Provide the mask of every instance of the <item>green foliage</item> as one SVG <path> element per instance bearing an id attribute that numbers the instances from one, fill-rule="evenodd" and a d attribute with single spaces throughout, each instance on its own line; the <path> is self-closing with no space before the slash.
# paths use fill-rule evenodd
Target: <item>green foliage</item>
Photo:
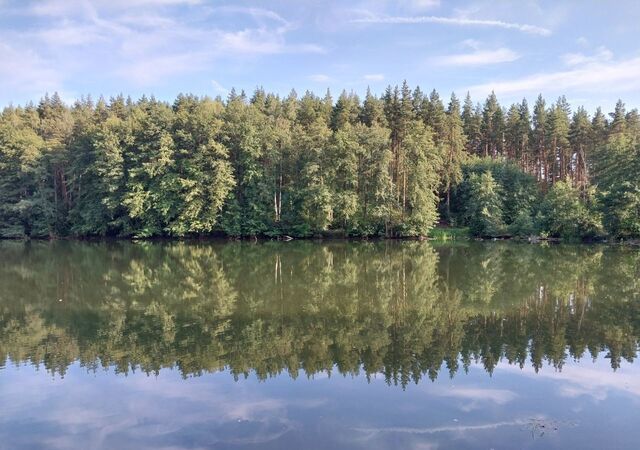
<path id="1" fill-rule="evenodd" d="M 536 232 L 535 222 L 530 214 L 526 212 L 521 212 L 515 219 L 508 227 L 508 233 L 513 236 L 522 237 L 527 237 L 535 234 Z"/>
<path id="2" fill-rule="evenodd" d="M 613 236 L 625 238 L 636 237 L 640 236 L 640 183 L 626 180 L 614 183 L 602 196 L 601 202 L 604 215 L 604 224 L 608 232 Z"/>
<path id="3" fill-rule="evenodd" d="M 477 221 L 476 226 L 471 227 L 472 234 L 484 233 L 488 236 L 504 234 L 508 231 L 517 235 L 529 232 L 528 223 L 533 215 L 535 207 L 540 196 L 538 187 L 533 177 L 524 173 L 513 163 L 507 161 L 484 158 L 470 161 L 463 166 L 463 179 L 454 191 L 452 200 L 453 216 L 458 223 L 471 226 L 471 221 Z M 485 206 L 489 209 L 484 213 L 484 218 L 474 216 L 480 214 Z M 479 194 L 483 198 L 475 198 Z M 490 173 L 490 177 L 485 176 Z"/>
<path id="4" fill-rule="evenodd" d="M 575 238 L 593 238 L 601 232 L 601 220 L 599 214 L 580 198 L 580 192 L 568 182 L 556 182 L 545 197 L 539 209 L 537 220 L 539 229 L 550 237 Z"/>
<path id="5" fill-rule="evenodd" d="M 619 103 L 616 109 L 612 131 L 607 143 L 601 147 L 595 158 L 595 169 L 603 215 L 603 222 L 608 233 L 614 236 L 624 238 L 640 236 L 640 143 L 635 138 L 632 132 L 627 133 L 623 106 Z"/>
<path id="6" fill-rule="evenodd" d="M 48 236 L 49 232 L 46 204 L 40 194 L 42 185 L 42 170 L 44 142 L 28 124 L 28 116 L 25 111 L 18 110 L 14 111 L 5 111 L 0 120 L 0 237 Z"/>
<path id="7" fill-rule="evenodd" d="M 466 222 L 468 223 L 471 233 L 476 236 L 485 237 L 497 236 L 503 234 L 505 230 L 505 225 L 502 219 L 503 205 L 500 185 L 494 179 L 491 172 L 487 171 L 480 174 L 475 173 L 471 173 L 468 180 L 468 198 L 465 209 Z"/>
<path id="8" fill-rule="evenodd" d="M 489 236 L 506 233 L 523 236 L 536 232 L 588 236 L 598 232 L 598 207 L 608 234 L 626 239 L 640 236 L 640 114 L 618 102 L 609 122 L 599 109 L 591 120 L 582 107 L 570 117 L 570 107 L 563 96 L 550 106 L 539 96 L 531 114 L 526 100 L 504 109 L 492 93 L 481 106 L 467 96 L 462 106 L 453 94 L 446 108 L 436 90 L 427 95 L 418 87 L 412 90 L 405 81 L 401 86 L 389 86 L 379 99 L 368 90 L 363 102 L 355 93 L 342 92 L 335 103 L 329 91 L 321 98 L 308 90 L 300 99 L 295 91 L 283 98 L 258 88 L 250 98 L 233 90 L 226 100 L 180 94 L 172 104 L 145 97 L 135 102 L 120 96 L 108 100 L 84 98 L 67 107 L 57 94 L 44 97 L 37 106 L 7 107 L 0 115 L 0 237 L 13 238 L 78 236 L 175 237 L 223 234 L 236 237 L 288 235 L 302 237 L 317 235 L 408 237 L 425 236 L 439 220 L 453 226 L 471 226 L 472 233 Z M 581 205 L 587 210 L 577 232 L 553 224 L 567 219 L 537 212 L 546 191 L 556 193 L 551 186 L 565 182 L 574 186 Z M 566 207 L 574 201 L 551 197 L 546 205 L 556 202 Z M 555 230 L 535 229 L 540 223 Z"/>
<path id="9" fill-rule="evenodd" d="M 406 174 L 406 188 L 402 188 L 408 193 L 401 214 L 402 222 L 398 225 L 402 236 L 426 236 L 435 223 L 438 217 L 437 208 L 438 197 L 437 192 L 440 182 L 438 175 L 442 164 L 442 158 L 439 150 L 433 143 L 430 131 L 418 121 L 411 125 L 404 142 L 406 155 L 404 162 L 405 166 L 403 170 Z"/>
<path id="10" fill-rule="evenodd" d="M 165 228 L 171 235 L 183 236 L 187 234 L 200 234 L 212 232 L 216 226 L 218 217 L 226 199 L 235 183 L 227 150 L 222 144 L 216 141 L 221 125 L 220 114 L 223 106 L 219 103 L 207 100 L 201 102 L 192 97 L 180 97 L 174 106 L 175 118 L 173 133 L 176 147 L 176 161 L 170 180 L 173 203 L 171 207 L 172 215 Z"/>

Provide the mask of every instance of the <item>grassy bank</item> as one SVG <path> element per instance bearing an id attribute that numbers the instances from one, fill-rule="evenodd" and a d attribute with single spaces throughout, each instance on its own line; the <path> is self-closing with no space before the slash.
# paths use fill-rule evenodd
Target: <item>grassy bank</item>
<path id="1" fill-rule="evenodd" d="M 429 231 L 429 239 L 440 241 L 447 241 L 466 240 L 470 238 L 469 229 L 467 228 L 445 227 L 436 227 Z"/>

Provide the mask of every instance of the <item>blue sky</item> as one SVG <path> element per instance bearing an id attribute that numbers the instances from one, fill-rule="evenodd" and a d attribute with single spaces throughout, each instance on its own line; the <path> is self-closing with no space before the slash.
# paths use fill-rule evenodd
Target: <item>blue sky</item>
<path id="1" fill-rule="evenodd" d="M 281 0 L 265 1 L 149 0 L 0 0 L 0 106 L 39 99 L 45 92 L 59 91 L 68 102 L 84 94 L 111 96 L 118 93 L 137 97 L 144 93 L 171 101 L 180 92 L 225 96 L 232 86 L 251 92 L 257 86 L 286 95 L 292 87 L 302 94 L 307 88 L 323 95 L 328 86 L 336 96 L 343 89 L 364 93 L 368 85 L 379 94 L 387 84 L 401 83 L 403 79 L 428 91 L 435 88 L 446 98 L 453 90 L 462 97 L 468 90 L 477 102 L 494 89 L 503 105 L 526 97 L 531 101 L 541 92 L 549 101 L 564 93 L 574 106 L 582 104 L 592 111 L 598 104 L 610 110 L 619 97 L 630 107 L 640 105 L 640 50 L 639 41 L 640 1 L 482 1 L 410 0 L 393 2 L 381 0 L 343 1 Z"/>

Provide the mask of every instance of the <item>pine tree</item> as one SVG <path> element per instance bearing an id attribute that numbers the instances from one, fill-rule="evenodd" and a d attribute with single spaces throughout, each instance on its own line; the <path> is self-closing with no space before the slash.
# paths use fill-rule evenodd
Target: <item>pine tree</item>
<path id="1" fill-rule="evenodd" d="M 460 104 L 456 96 L 452 93 L 448 107 L 445 120 L 445 127 L 443 139 L 443 157 L 442 186 L 446 196 L 446 217 L 449 221 L 451 217 L 451 188 L 461 181 L 462 177 L 462 163 L 466 160 L 467 156 L 465 149 L 466 143 L 460 109 Z"/>
<path id="2" fill-rule="evenodd" d="M 343 91 L 335 105 L 331 117 L 331 127 L 334 132 L 344 127 L 348 124 L 352 125 L 357 122 L 360 105 L 358 97 L 353 93 L 348 94 L 346 91 Z"/>
<path id="3" fill-rule="evenodd" d="M 360 112 L 359 121 L 370 127 L 374 125 L 383 126 L 385 122 L 382 102 L 372 94 L 369 88 L 367 88 L 367 92 Z"/>
<path id="4" fill-rule="evenodd" d="M 570 167 L 574 183 L 584 195 L 588 186 L 588 176 L 589 172 L 588 163 L 589 156 L 587 154 L 592 134 L 591 124 L 587 113 L 585 109 L 580 107 L 573 116 L 570 130 L 571 158 Z"/>
<path id="5" fill-rule="evenodd" d="M 445 109 L 443 103 L 438 94 L 435 90 L 432 90 L 423 109 L 423 119 L 426 125 L 427 125 L 431 128 L 434 135 L 434 142 L 437 146 L 442 144 L 446 138 L 447 130 L 446 132 L 447 124 Z"/>
<path id="6" fill-rule="evenodd" d="M 467 139 L 467 152 L 471 155 L 481 155 L 481 116 L 477 113 L 478 109 L 474 107 L 469 93 L 467 93 L 464 103 L 462 113 L 463 128 Z"/>
<path id="7" fill-rule="evenodd" d="M 545 182 L 549 180 L 548 151 L 547 145 L 548 118 L 545 100 L 539 95 L 534 106 L 533 119 L 533 143 L 536 167 L 536 176 L 539 182 Z"/>
<path id="8" fill-rule="evenodd" d="M 549 125 L 549 140 L 552 151 L 550 166 L 554 168 L 551 181 L 561 180 L 565 180 L 569 171 L 569 136 L 570 120 L 569 122 L 570 109 L 565 97 L 561 96 L 554 105 L 551 110 Z"/>
<path id="9" fill-rule="evenodd" d="M 434 145 L 430 130 L 415 119 L 408 128 L 404 143 L 406 155 L 403 160 L 404 166 L 401 172 L 407 176 L 402 180 L 405 184 L 401 208 L 401 223 L 398 228 L 401 235 L 416 236 L 426 236 L 437 220 L 438 189 L 440 182 L 439 175 L 442 164 L 442 156 L 439 148 Z"/>
<path id="10" fill-rule="evenodd" d="M 519 126 L 520 124 L 519 135 L 519 152 L 522 170 L 528 173 L 533 173 L 532 167 L 534 158 L 531 152 L 531 136 L 532 132 L 531 127 L 531 117 L 527 100 L 523 99 L 520 105 L 519 111 L 520 115 Z"/>
<path id="11" fill-rule="evenodd" d="M 486 100 L 482 113 L 482 123 L 481 128 L 483 157 L 490 156 L 494 159 L 501 154 L 503 145 L 504 121 L 504 115 L 493 91 Z"/>

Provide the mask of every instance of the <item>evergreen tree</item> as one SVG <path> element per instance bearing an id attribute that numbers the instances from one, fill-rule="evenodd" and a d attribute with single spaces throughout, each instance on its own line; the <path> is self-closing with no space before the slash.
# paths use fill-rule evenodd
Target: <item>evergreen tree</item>
<path id="1" fill-rule="evenodd" d="M 483 156 L 495 158 L 502 153 L 503 144 L 504 122 L 504 115 L 494 92 L 492 92 L 487 99 L 484 105 L 482 113 L 481 136 L 482 134 L 482 148 Z"/>
<path id="2" fill-rule="evenodd" d="M 462 177 L 462 164 L 465 160 L 467 156 L 465 150 L 466 142 L 460 110 L 460 104 L 455 94 L 452 94 L 448 107 L 445 120 L 445 127 L 442 144 L 443 148 L 443 153 L 442 188 L 446 196 L 446 219 L 450 220 L 451 212 L 450 208 L 451 204 L 451 188 L 461 181 Z"/>
<path id="3" fill-rule="evenodd" d="M 437 194 L 440 180 L 438 175 L 441 169 L 442 159 L 439 148 L 434 145 L 430 130 L 418 121 L 414 121 L 410 125 L 404 144 L 406 148 L 406 156 L 403 160 L 404 165 L 402 169 L 404 185 L 400 217 L 402 221 L 398 227 L 401 235 L 410 236 L 426 236 L 435 223 L 438 217 L 437 210 L 438 198 Z"/>
<path id="4" fill-rule="evenodd" d="M 549 180 L 548 150 L 547 137 L 547 132 L 549 127 L 548 122 L 548 117 L 545 100 L 539 95 L 534 106 L 533 119 L 533 144 L 534 148 L 533 153 L 535 155 L 536 175 L 538 181 L 545 182 Z"/>
<path id="5" fill-rule="evenodd" d="M 444 105 L 435 89 L 430 94 L 423 107 L 423 121 L 431 128 L 434 135 L 434 142 L 438 147 L 445 141 L 447 133 L 447 119 Z"/>
<path id="6" fill-rule="evenodd" d="M 382 102 L 372 94 L 369 88 L 367 88 L 367 92 L 360 113 L 360 122 L 361 122 L 370 127 L 374 125 L 384 126 L 384 115 Z"/>
<path id="7" fill-rule="evenodd" d="M 506 230 L 502 218 L 502 205 L 500 188 L 489 170 L 480 174 L 472 173 L 469 179 L 469 186 L 467 194 L 469 197 L 465 213 L 469 224 L 470 230 L 473 235 L 485 237 L 501 235 Z"/>
<path id="8" fill-rule="evenodd" d="M 521 163 L 522 170 L 528 173 L 533 173 L 532 167 L 534 159 L 531 150 L 531 136 L 532 132 L 531 127 L 531 117 L 527 100 L 523 99 L 520 105 L 519 110 L 520 115 L 519 119 L 519 128 L 518 149 L 516 157 L 519 156 Z"/>
<path id="9" fill-rule="evenodd" d="M 464 103 L 462 113 L 463 129 L 466 136 L 467 144 L 467 152 L 471 155 L 481 155 L 481 116 L 478 112 L 478 108 L 474 107 L 469 93 L 467 93 Z"/>
<path id="10" fill-rule="evenodd" d="M 46 173 L 42 163 L 45 143 L 42 139 L 29 124 L 29 114 L 24 110 L 9 108 L 4 111 L 0 117 L 0 199 L 0 238 L 45 237 L 50 234 L 49 219 L 49 203 L 43 196 L 45 189 Z"/>
<path id="11" fill-rule="evenodd" d="M 581 107 L 574 113 L 570 129 L 570 141 L 571 149 L 570 169 L 574 183 L 579 188 L 581 192 L 585 192 L 588 186 L 588 177 L 589 173 L 588 160 L 588 150 L 592 136 L 591 124 L 587 113 L 585 109 Z"/>
<path id="12" fill-rule="evenodd" d="M 588 238 L 596 236 L 601 230 L 600 218 L 594 211 L 590 211 L 586 203 L 581 199 L 579 191 L 571 185 L 570 181 L 557 181 L 552 187 L 541 204 L 537 219 L 539 229 L 550 236 L 569 238 Z"/>
<path id="13" fill-rule="evenodd" d="M 175 163 L 170 179 L 167 183 L 167 190 L 171 191 L 171 200 L 175 203 L 169 207 L 172 212 L 166 227 L 167 232 L 173 235 L 182 236 L 189 234 L 211 233 L 217 225 L 220 212 L 235 183 L 233 177 L 232 168 L 229 162 L 227 149 L 216 139 L 222 127 L 221 115 L 223 106 L 218 102 L 207 99 L 201 100 L 192 96 L 179 96 L 173 107 L 175 118 L 173 125 L 173 139 L 175 147 Z M 258 109 L 259 102 L 251 107 Z"/>
<path id="14" fill-rule="evenodd" d="M 565 97 L 561 96 L 554 105 L 551 110 L 548 133 L 548 138 L 552 151 L 551 160 L 548 166 L 552 167 L 551 181 L 562 180 L 566 180 L 569 169 L 569 142 L 570 120 L 569 122 L 570 109 Z"/>
<path id="15" fill-rule="evenodd" d="M 204 235 L 221 232 L 230 236 L 306 236 L 339 230 L 349 235 L 424 236 L 441 213 L 447 220 L 469 226 L 472 210 L 484 215 L 483 222 L 473 224 L 473 232 L 527 235 L 533 231 L 533 217 L 543 204 L 546 209 L 537 215 L 537 224 L 546 233 L 592 237 L 599 234 L 600 213 L 608 234 L 631 239 L 640 235 L 638 168 L 640 139 L 640 115 L 619 100 L 609 122 L 599 108 L 591 121 L 583 107 L 572 114 L 564 96 L 549 108 L 539 95 L 531 117 L 526 99 L 504 111 L 493 92 L 482 106 L 473 104 L 468 94 L 461 109 L 454 95 L 445 110 L 437 91 L 426 97 L 419 88 L 411 89 L 405 81 L 401 86 L 388 87 L 380 100 L 368 90 L 362 105 L 356 94 L 343 92 L 334 104 L 329 90 L 322 98 L 308 91 L 300 99 L 295 91 L 283 98 L 259 88 L 250 96 L 232 89 L 226 101 L 180 94 L 172 105 L 146 96 L 137 101 L 119 95 L 108 100 L 83 97 L 68 107 L 57 94 L 44 97 L 37 106 L 7 107 L 0 115 L 0 230 L 1 237 L 118 236 L 142 237 Z M 564 183 L 545 196 L 553 183 Z M 493 192 L 481 202 L 474 197 Z M 578 224 L 575 230 L 568 228 L 571 219 Z M 564 210 L 576 207 L 579 215 Z"/>

